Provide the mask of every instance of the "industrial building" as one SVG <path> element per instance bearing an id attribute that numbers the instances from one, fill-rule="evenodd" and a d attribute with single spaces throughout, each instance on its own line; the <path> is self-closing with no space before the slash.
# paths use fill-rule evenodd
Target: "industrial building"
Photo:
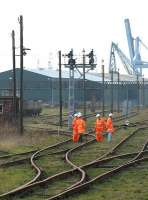
<path id="1" fill-rule="evenodd" d="M 96 73 L 95 74 L 91 73 L 86 73 L 86 78 L 85 82 L 86 86 L 86 104 L 91 106 L 92 105 L 101 106 L 103 99 L 103 90 L 104 92 L 104 103 L 109 106 L 113 104 L 115 110 L 117 108 L 117 104 L 121 105 L 128 101 L 131 106 L 138 105 L 147 104 L 148 100 L 147 91 L 147 82 L 146 79 L 143 86 L 143 79 L 138 78 L 138 83 L 135 76 L 120 75 L 120 79 L 119 83 L 117 73 L 113 74 L 113 81 L 110 74 L 105 74 L 104 86 L 102 80 L 102 74 Z M 38 101 L 49 104 L 54 106 L 59 104 L 59 71 L 57 70 L 39 68 L 41 69 L 24 69 L 24 101 Z M 13 93 L 13 74 L 12 69 L 4 72 L 0 73 L 0 96 L 11 96 Z M 83 79 L 81 75 L 77 72 L 75 72 L 75 86 L 74 91 L 75 105 L 83 105 Z M 62 71 L 62 101 L 64 106 L 68 106 L 69 82 L 69 71 Z M 20 70 L 18 67 L 16 70 L 17 94 L 19 98 L 20 76 Z"/>
<path id="2" fill-rule="evenodd" d="M 35 101 L 40 100 L 47 103 L 52 104 L 58 104 L 59 100 L 59 81 L 58 76 L 59 78 L 59 73 L 57 70 L 47 69 L 43 69 L 39 68 L 41 69 L 32 69 L 24 70 L 24 99 L 27 100 L 33 100 Z M 14 71 L 11 70 L 0 73 L 0 96 L 7 96 L 12 95 L 13 83 L 13 72 Z M 91 100 L 91 95 L 96 95 L 96 96 L 98 100 L 100 91 L 96 92 L 94 92 L 98 86 L 98 82 L 101 82 L 101 77 L 97 77 L 93 75 L 89 74 L 86 74 L 86 84 L 87 96 L 87 100 Z M 62 89 L 63 102 L 66 103 L 68 98 L 69 83 L 68 82 L 69 74 L 67 71 L 63 71 L 62 74 L 62 85 L 63 91 Z M 79 76 L 81 75 L 76 73 L 75 76 L 75 98 L 76 102 L 82 100 L 82 77 Z M 20 71 L 18 67 L 16 70 L 17 96 L 19 96 L 20 78 Z"/>

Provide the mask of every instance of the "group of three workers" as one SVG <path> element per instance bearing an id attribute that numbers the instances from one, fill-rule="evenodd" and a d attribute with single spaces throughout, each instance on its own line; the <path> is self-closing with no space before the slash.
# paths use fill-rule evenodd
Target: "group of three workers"
<path id="1" fill-rule="evenodd" d="M 110 113 L 109 114 L 108 119 L 106 120 L 99 114 L 96 115 L 96 120 L 94 128 L 95 136 L 96 134 L 96 139 L 98 142 L 102 142 L 104 139 L 104 135 L 107 134 L 107 138 L 108 142 L 110 142 L 112 138 L 112 134 L 114 133 L 114 129 L 113 125 L 112 116 L 114 114 Z M 74 113 L 74 117 L 72 122 L 73 136 L 73 142 L 78 142 L 78 141 L 82 142 L 82 138 L 83 134 L 86 132 L 86 123 L 82 116 L 83 115 L 79 112 L 75 114 Z"/>

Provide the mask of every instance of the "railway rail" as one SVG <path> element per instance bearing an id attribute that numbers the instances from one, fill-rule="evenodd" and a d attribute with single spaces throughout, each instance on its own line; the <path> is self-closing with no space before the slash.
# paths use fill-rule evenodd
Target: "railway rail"
<path id="1" fill-rule="evenodd" d="M 148 138 L 146 142 L 141 149 L 131 160 L 126 162 L 124 160 L 124 164 L 122 164 L 114 168 L 113 166 L 113 169 L 91 179 L 92 180 L 86 181 L 86 182 L 79 185 L 79 184 L 75 187 L 65 190 L 67 191 L 62 192 L 59 194 L 49 198 L 47 199 L 50 200 L 61 199 L 70 195 L 74 194 L 75 192 L 79 192 L 83 189 L 87 189 L 85 188 L 88 187 L 93 183 L 97 181 L 104 180 L 104 179 L 109 177 L 122 170 L 128 168 L 128 167 L 133 165 L 141 161 L 148 160 L 148 157 L 140 159 L 145 152 L 146 147 L 147 149 L 148 142 Z M 82 169 L 87 167 L 87 168 L 93 165 L 94 164 L 101 165 L 107 162 L 108 161 L 119 158 L 120 157 L 121 159 L 124 155 L 124 158 L 126 154 L 122 155 L 119 155 L 107 158 L 102 159 L 102 158 L 92 162 L 87 165 L 81 167 Z M 127 137 L 121 144 L 120 142 L 118 148 L 123 142 L 127 141 Z M 116 146 L 113 150 L 115 153 L 115 151 L 117 148 Z M 103 156 L 104 158 L 105 156 L 106 158 L 107 154 Z M 134 135 L 136 131 L 131 135 Z M 110 152 L 108 152 L 108 156 L 110 154 Z M 130 155 L 128 154 L 127 154 L 128 156 Z M 147 128 L 148 128 L 148 127 L 144 127 Z M 139 130 L 141 130 L 140 128 Z"/>
<path id="2" fill-rule="evenodd" d="M 80 191 L 91 184 L 91 183 L 101 179 L 104 177 L 109 176 L 104 174 L 103 173 L 102 178 L 101 177 L 101 175 L 94 178 L 88 181 L 87 180 L 87 175 L 85 171 L 82 169 L 86 169 L 89 167 L 98 165 L 99 163 L 103 164 L 103 162 L 105 163 L 111 159 L 115 158 L 115 156 L 114 156 L 106 158 L 106 157 L 110 155 L 114 152 L 124 143 L 129 140 L 130 137 L 140 130 L 140 128 L 139 128 L 128 137 L 126 138 L 117 145 L 110 151 L 104 155 L 93 161 L 82 166 L 76 166 L 70 159 L 70 154 L 75 151 L 79 150 L 82 146 L 86 145 L 95 141 L 95 139 L 93 139 L 85 143 L 71 149 L 67 151 L 65 156 L 66 160 L 73 168 L 72 170 L 65 171 L 46 178 L 46 179 L 39 181 L 37 181 L 41 174 L 40 170 L 36 165 L 34 161 L 34 160 L 38 153 L 39 153 L 47 149 L 45 149 L 38 151 L 34 154 L 31 160 L 32 164 L 36 169 L 37 173 L 33 180 L 32 180 L 28 183 L 14 190 L 7 193 L 1 195 L 0 198 L 4 198 L 4 197 L 13 195 L 32 188 L 38 186 L 36 185 L 41 185 L 49 183 L 49 181 L 59 179 L 72 174 L 75 172 L 77 172 L 81 173 L 81 178 L 80 180 L 69 187 L 63 192 L 59 194 L 49 198 L 50 199 L 60 199 L 75 192 Z M 132 158 L 132 160 L 127 162 L 126 164 L 119 166 L 107 173 L 110 175 L 115 172 L 121 169 L 127 168 L 127 167 L 133 165 L 129 163 L 137 162 L 138 163 L 142 154 L 146 154 L 147 152 L 145 149 L 147 145 L 147 142 L 144 147 L 139 152 L 135 153 L 132 154 L 135 155 L 135 158 Z M 123 157 L 129 156 L 129 154 L 125 154 L 121 155 L 116 156 Z M 146 128 L 147 127 L 143 127 L 142 129 Z"/>
<path id="3" fill-rule="evenodd" d="M 44 152 L 48 150 L 54 149 L 64 144 L 68 144 L 70 142 L 73 144 L 71 141 L 73 140 L 71 139 L 69 139 L 63 142 L 58 143 L 45 148 L 37 151 L 31 156 L 30 161 L 30 162 L 32 166 L 36 171 L 37 172 L 35 177 L 31 180 L 23 185 L 22 185 L 19 187 L 6 193 L 6 195 L 5 194 L 1 195 L 0 194 L 0 199 L 3 196 L 7 196 L 7 195 L 15 193 L 18 191 L 20 191 L 27 186 L 36 181 L 40 178 L 41 174 L 42 173 L 40 168 L 36 165 L 35 161 L 37 157 L 41 157 L 42 156 L 47 155 L 47 151 L 46 153 Z M 9 162 L 1 164 L 2 167 L 7 166 L 11 164 L 12 164 L 12 161 Z M 28 160 L 28 158 L 20 160 L 18 160 L 14 161 L 14 163 L 19 163 L 25 160 Z M 50 153 L 53 154 L 55 154 L 55 152 Z M 92 140 L 95 141 L 95 139 Z M 61 151 L 57 152 L 60 153 L 60 152 Z M 85 145 L 87 144 L 82 144 Z M 62 151 L 64 152 L 63 149 Z"/>
<path id="4" fill-rule="evenodd" d="M 43 124 L 48 124 L 52 125 L 59 126 L 59 115 L 42 115 L 36 118 L 36 119 L 40 120 Z M 115 121 L 118 122 L 116 121 L 120 121 L 127 118 L 127 115 L 121 115 L 117 117 L 115 117 Z M 67 124 L 67 118 L 67 114 L 63 114 L 63 117 L 66 118 L 66 119 L 63 119 L 62 122 L 63 126 L 66 126 Z M 96 116 L 96 113 L 90 113 L 86 115 L 86 119 L 88 119 Z M 136 113 L 138 112 L 131 112 L 128 116 L 128 118 L 132 117 L 138 114 Z M 109 112 L 110 111 L 106 110 L 105 113 Z M 102 112 L 103 111 L 98 112 L 101 114 Z M 54 121 L 56 122 L 53 122 Z"/>
<path id="5" fill-rule="evenodd" d="M 50 115 L 49 118 L 50 120 L 51 118 L 52 120 L 52 122 L 49 120 L 48 119 L 47 115 L 45 118 L 45 122 L 44 119 L 42 122 L 42 120 L 40 121 L 44 124 L 48 124 L 56 126 L 59 126 L 59 122 L 53 123 L 53 119 L 51 117 Z M 127 115 L 122 115 L 114 117 L 114 122 L 118 122 L 123 120 L 126 119 L 127 119 Z M 136 116 L 137 114 L 137 112 L 132 112 L 128 115 L 128 119 Z M 87 116 L 86 114 L 86 119 L 88 119 L 92 117 L 95 117 L 96 114 L 88 114 Z M 30 126 L 25 125 L 25 127 L 29 128 L 33 128 L 36 129 L 36 126 L 34 126 L 28 125 Z M 64 122 L 68 121 L 67 120 L 67 119 L 62 122 L 63 126 L 67 126 L 66 123 L 64 125 Z M 49 130 L 48 126 L 46 129 L 42 128 L 38 128 L 38 129 L 43 130 Z M 55 130 L 54 133 L 57 133 L 58 130 Z M 59 116 L 55 115 L 53 115 L 57 117 Z"/>

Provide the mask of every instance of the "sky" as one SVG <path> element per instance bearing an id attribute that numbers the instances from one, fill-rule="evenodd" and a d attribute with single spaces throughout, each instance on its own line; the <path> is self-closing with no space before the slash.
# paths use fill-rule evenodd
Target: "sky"
<path id="1" fill-rule="evenodd" d="M 24 24 L 24 47 L 31 49 L 24 58 L 24 66 L 27 68 L 35 68 L 40 67 L 47 68 L 50 64 L 54 69 L 58 69 L 58 51 L 61 50 L 63 54 L 67 53 L 72 47 L 77 58 L 82 53 L 83 47 L 87 53 L 92 49 L 94 49 L 97 59 L 97 71 L 101 70 L 101 60 L 105 59 L 105 73 L 108 69 L 109 58 L 111 42 L 119 43 L 118 44 L 121 50 L 129 57 L 124 21 L 125 18 L 129 18 L 131 25 L 132 33 L 133 37 L 139 36 L 148 47 L 148 30 L 147 26 L 148 12 L 147 13 L 148 4 L 146 0 L 139 0 L 135 1 L 131 0 L 12 0 L 0 0 L 0 25 L 1 29 L 0 36 L 0 71 L 8 70 L 12 68 L 11 34 L 12 30 L 15 30 L 16 36 L 16 54 L 19 54 L 19 28 L 18 17 L 23 14 Z M 148 51 L 143 50 L 143 58 L 148 61 Z M 124 73 L 123 65 L 119 64 L 120 71 Z M 16 57 L 17 66 L 19 67 L 19 57 Z M 148 77 L 148 72 L 145 71 L 145 76 Z"/>

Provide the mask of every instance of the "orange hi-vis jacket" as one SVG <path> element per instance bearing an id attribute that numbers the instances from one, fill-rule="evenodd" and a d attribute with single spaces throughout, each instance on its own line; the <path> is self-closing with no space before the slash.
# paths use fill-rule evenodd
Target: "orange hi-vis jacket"
<path id="1" fill-rule="evenodd" d="M 76 122 L 78 119 L 79 118 L 75 117 L 72 122 L 73 135 L 72 140 L 73 138 L 73 142 L 78 142 L 80 136 L 79 136 L 77 128 Z"/>
<path id="2" fill-rule="evenodd" d="M 104 129 L 104 120 L 102 118 L 100 119 L 97 118 L 95 124 L 95 129 L 96 135 L 98 133 L 102 133 Z"/>
<path id="3" fill-rule="evenodd" d="M 82 134 L 85 133 L 86 129 L 86 124 L 84 119 L 80 118 L 78 118 L 75 123 L 78 133 L 78 134 Z"/>
<path id="4" fill-rule="evenodd" d="M 72 122 L 72 128 L 73 130 L 76 129 L 76 123 L 77 117 L 74 117 L 73 121 Z"/>
<path id="5" fill-rule="evenodd" d="M 73 135 L 74 134 L 78 134 L 77 123 L 76 123 L 78 119 L 79 118 L 75 117 L 72 122 Z"/>
<path id="6" fill-rule="evenodd" d="M 107 120 L 104 118 L 102 118 L 103 122 L 103 129 L 104 133 L 106 130 L 106 126 Z"/>
<path id="7" fill-rule="evenodd" d="M 110 116 L 107 120 L 106 124 L 107 132 L 113 133 L 114 131 L 112 119 Z"/>

